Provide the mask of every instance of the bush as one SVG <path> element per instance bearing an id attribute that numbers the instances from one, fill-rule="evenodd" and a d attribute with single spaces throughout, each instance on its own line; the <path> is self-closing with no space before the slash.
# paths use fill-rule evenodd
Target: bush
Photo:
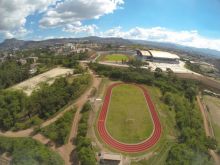
<path id="1" fill-rule="evenodd" d="M 0 151 L 4 153 L 4 152 L 8 152 L 10 155 L 12 159 L 12 164 L 15 165 L 40 165 L 44 164 L 45 165 L 52 165 L 50 164 L 57 165 L 64 165 L 64 162 L 60 156 L 46 147 L 42 144 L 32 139 L 28 138 L 16 138 L 0 137 Z"/>
<path id="2" fill-rule="evenodd" d="M 62 145 L 66 143 L 68 139 L 70 131 L 72 125 L 72 121 L 74 117 L 76 110 L 77 109 L 74 109 L 67 112 L 60 118 L 57 121 L 50 125 L 44 128 L 42 128 L 40 132 L 45 136 L 52 140 L 56 142 L 57 144 Z"/>

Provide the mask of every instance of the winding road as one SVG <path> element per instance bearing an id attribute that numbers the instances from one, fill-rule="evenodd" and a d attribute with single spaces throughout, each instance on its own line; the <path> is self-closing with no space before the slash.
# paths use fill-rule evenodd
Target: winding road
<path id="1" fill-rule="evenodd" d="M 140 85 L 135 85 L 138 87 L 143 91 L 147 104 L 148 104 L 154 126 L 154 129 L 150 137 L 144 141 L 136 144 L 128 144 L 122 143 L 114 139 L 108 132 L 105 125 L 108 110 L 112 92 L 112 89 L 117 86 L 122 84 L 124 83 L 115 83 L 108 87 L 106 95 L 102 108 L 102 109 L 99 115 L 98 122 L 98 132 L 100 136 L 106 144 L 107 144 L 113 148 L 123 152 L 130 153 L 135 153 L 144 151 L 150 148 L 156 144 L 160 138 L 162 130 L 158 115 L 155 109 L 155 107 L 147 91 L 144 87 Z"/>

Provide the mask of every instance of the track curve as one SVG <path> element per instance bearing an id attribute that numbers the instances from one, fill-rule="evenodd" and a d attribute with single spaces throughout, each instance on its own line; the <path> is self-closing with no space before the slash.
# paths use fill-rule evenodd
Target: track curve
<path id="1" fill-rule="evenodd" d="M 140 85 L 135 85 L 138 87 L 142 90 L 147 103 L 151 114 L 154 127 L 153 131 L 150 137 L 147 139 L 139 143 L 135 144 L 128 144 L 122 143 L 113 138 L 108 132 L 105 126 L 105 123 L 109 106 L 112 90 L 116 86 L 124 84 L 125 83 L 115 83 L 108 87 L 104 102 L 102 106 L 101 112 L 100 112 L 98 120 L 98 129 L 97 127 L 100 136 L 105 143 L 109 145 L 113 148 L 123 152 L 130 153 L 135 153 L 144 151 L 150 148 L 156 144 L 160 138 L 162 129 L 161 130 L 161 126 L 158 115 L 155 109 L 155 107 L 147 91 L 144 87 Z"/>

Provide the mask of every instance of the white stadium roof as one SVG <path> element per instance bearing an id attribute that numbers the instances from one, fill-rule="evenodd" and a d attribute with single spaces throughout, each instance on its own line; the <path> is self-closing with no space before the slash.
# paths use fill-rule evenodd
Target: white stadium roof
<path id="1" fill-rule="evenodd" d="M 149 51 L 143 50 L 140 51 L 143 57 L 144 56 L 149 57 L 147 56 L 151 57 L 151 53 L 150 55 Z"/>
<path id="2" fill-rule="evenodd" d="M 174 59 L 180 59 L 180 57 L 178 55 L 167 52 L 158 51 L 154 50 L 150 50 L 150 52 L 151 52 L 153 57 L 155 58 L 159 58 Z"/>

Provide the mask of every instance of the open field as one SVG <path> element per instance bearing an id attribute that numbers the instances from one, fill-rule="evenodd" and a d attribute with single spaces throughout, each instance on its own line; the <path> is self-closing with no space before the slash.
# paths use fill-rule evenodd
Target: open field
<path id="1" fill-rule="evenodd" d="M 112 92 L 111 101 L 111 102 L 109 106 L 108 115 L 106 122 L 107 129 L 111 136 L 117 140 L 121 142 L 128 143 L 138 143 L 148 138 L 151 134 L 153 130 L 153 125 L 148 106 L 145 99 L 142 91 L 137 87 L 133 85 L 125 84 L 124 84 L 113 88 Z"/>
<path id="2" fill-rule="evenodd" d="M 42 74 L 38 75 L 20 83 L 12 87 L 11 89 L 15 89 L 22 90 L 28 95 L 30 95 L 33 91 L 37 89 L 41 83 L 46 82 L 50 84 L 53 83 L 53 82 L 56 78 L 64 75 L 73 73 L 73 71 L 74 70 L 65 68 L 64 68 L 59 67 L 55 68 Z"/>
<path id="3" fill-rule="evenodd" d="M 104 55 L 101 59 L 101 61 L 114 62 L 121 62 L 123 60 L 128 61 L 129 59 L 130 58 L 126 55 L 122 54 L 111 54 L 107 55 Z"/>
<path id="4" fill-rule="evenodd" d="M 208 108 L 211 119 L 212 124 L 213 128 L 214 134 L 219 145 L 220 145 L 220 107 L 219 109 L 220 105 L 220 99 L 212 96 L 205 95 L 203 98 L 204 98 L 204 101 Z"/>
<path id="5" fill-rule="evenodd" d="M 116 86 L 121 85 L 121 83 L 115 83 L 117 84 L 113 84 L 109 87 L 108 87 L 102 109 L 99 115 L 98 124 L 98 131 L 100 136 L 104 142 L 113 148 L 119 151 L 127 153 L 138 153 L 143 152 L 152 147 L 158 142 L 161 136 L 161 132 L 162 130 L 158 115 L 156 111 L 153 103 L 146 89 L 142 86 L 136 85 L 143 91 L 144 95 L 144 96 L 149 107 L 150 113 L 151 111 L 152 118 L 154 125 L 154 129 L 150 137 L 147 139 L 141 142 L 134 144 L 126 144 L 118 141 L 111 136 L 106 129 L 105 124 L 107 116 L 108 106 L 110 102 L 111 93 L 113 88 Z M 137 130 L 132 130 L 135 131 Z"/>
<path id="6" fill-rule="evenodd" d="M 104 151 L 107 152 L 111 152 L 120 153 L 124 155 L 129 157 L 130 160 L 131 158 L 132 163 L 130 163 L 136 165 L 149 164 L 162 165 L 165 161 L 169 150 L 172 145 L 175 144 L 177 134 L 175 120 L 175 114 L 174 110 L 170 110 L 169 106 L 168 106 L 162 101 L 161 100 L 161 95 L 160 89 L 156 87 L 143 85 L 148 91 L 149 95 L 150 95 L 153 102 L 160 118 L 161 125 L 162 129 L 162 133 L 160 138 L 158 142 L 153 146 L 147 150 L 136 153 L 129 153 L 121 151 L 118 150 L 113 147 L 108 145 L 103 141 L 98 132 L 97 126 L 99 118 L 99 113 L 101 110 L 102 101 L 96 101 L 95 106 L 94 112 L 92 112 L 93 119 L 92 124 L 93 122 L 92 130 L 89 135 L 92 141 L 95 145 L 95 150 L 98 152 Z M 120 83 L 117 81 L 118 82 L 113 82 L 108 79 L 105 79 L 100 87 L 97 92 L 96 98 L 103 98 L 103 102 L 107 91 L 106 89 L 112 84 L 115 83 Z M 140 160 L 144 160 L 140 162 L 139 163 Z"/>

